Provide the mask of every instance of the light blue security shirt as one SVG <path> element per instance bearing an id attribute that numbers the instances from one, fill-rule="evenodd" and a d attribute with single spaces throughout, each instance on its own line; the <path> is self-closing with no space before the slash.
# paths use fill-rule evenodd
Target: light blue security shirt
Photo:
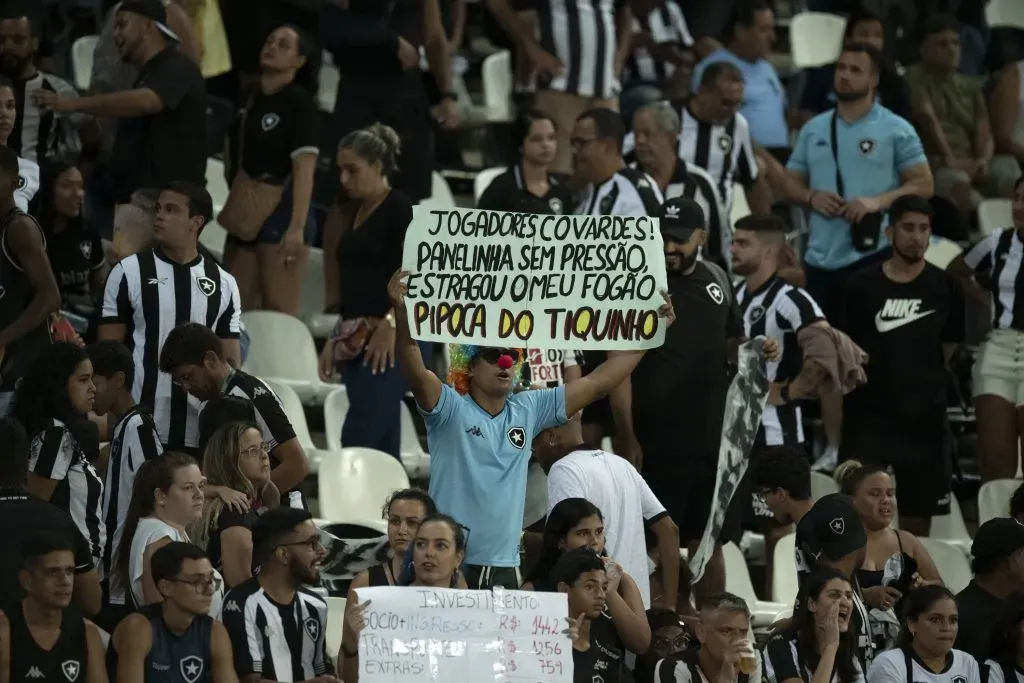
<path id="1" fill-rule="evenodd" d="M 837 119 L 838 156 L 847 200 L 863 197 L 874 197 L 891 191 L 904 184 L 900 173 L 927 161 L 920 139 L 910 123 L 876 103 L 868 113 L 853 123 L 847 123 L 840 115 Z M 803 128 L 786 166 L 807 177 L 809 189 L 837 193 L 836 166 L 831 144 L 831 123 L 835 109 L 813 117 Z M 830 270 L 845 268 L 870 254 L 854 249 L 848 222 L 841 217 L 829 218 L 811 210 L 809 221 L 809 241 L 804 258 L 809 266 Z M 875 251 L 879 251 L 890 245 L 883 233 Z M 883 228 L 889 223 L 887 214 L 883 221 Z"/>
<path id="2" fill-rule="evenodd" d="M 541 431 L 566 423 L 565 387 L 525 391 L 509 395 L 502 412 L 493 416 L 480 407 L 470 395 L 461 395 L 449 385 L 444 384 L 437 404 L 432 411 L 419 410 L 425 421 L 431 464 L 429 491 L 440 511 L 451 516 L 469 530 L 466 564 L 501 567 L 519 566 L 519 547 L 525 503 L 527 475 L 534 437 Z"/>
<path id="3" fill-rule="evenodd" d="M 786 93 L 773 64 L 764 58 L 751 62 L 744 60 L 725 48 L 720 48 L 710 54 L 694 68 L 692 86 L 693 92 L 697 92 L 703 72 L 710 63 L 726 61 L 738 66 L 744 78 L 743 101 L 739 111 L 748 121 L 753 140 L 764 147 L 781 148 L 788 148 L 790 144 L 788 124 L 785 117 L 786 103 Z"/>

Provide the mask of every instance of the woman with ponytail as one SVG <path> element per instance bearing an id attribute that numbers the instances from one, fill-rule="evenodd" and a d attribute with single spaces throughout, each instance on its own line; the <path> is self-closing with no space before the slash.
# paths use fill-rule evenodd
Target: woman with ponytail
<path id="1" fill-rule="evenodd" d="M 340 435 L 343 446 L 373 448 L 400 457 L 400 403 L 407 387 L 395 364 L 395 318 L 387 293 L 389 278 L 401 266 L 405 234 L 412 217 L 412 202 L 406 194 L 392 187 L 390 179 L 396 171 L 402 143 L 394 129 L 379 123 L 346 135 L 341 141 L 337 158 L 341 183 L 349 200 L 328 218 L 324 236 L 325 268 L 325 303 L 328 311 L 342 314 L 320 357 L 320 373 L 328 381 L 339 369 L 349 396 L 349 409 Z"/>

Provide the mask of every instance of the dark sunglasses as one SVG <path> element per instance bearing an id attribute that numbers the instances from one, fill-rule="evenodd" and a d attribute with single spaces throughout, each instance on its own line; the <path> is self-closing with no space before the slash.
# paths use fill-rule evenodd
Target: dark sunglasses
<path id="1" fill-rule="evenodd" d="M 485 347 L 479 350 L 477 356 L 486 362 L 494 365 L 502 355 L 510 355 L 514 360 L 518 360 L 518 349 L 501 348 Z"/>

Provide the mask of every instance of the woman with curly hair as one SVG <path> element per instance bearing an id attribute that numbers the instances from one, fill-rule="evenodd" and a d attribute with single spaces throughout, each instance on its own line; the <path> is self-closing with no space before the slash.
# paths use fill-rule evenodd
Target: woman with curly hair
<path id="1" fill-rule="evenodd" d="M 106 530 L 102 507 L 103 480 L 94 466 L 99 454 L 99 429 L 86 417 L 92 408 L 95 395 L 92 364 L 85 350 L 74 343 L 58 342 L 45 349 L 32 365 L 16 391 L 10 415 L 22 423 L 31 439 L 28 484 L 30 493 L 68 512 L 88 543 L 96 567 L 102 569 L 103 550 L 106 538 Z"/>
<path id="2" fill-rule="evenodd" d="M 251 528 L 257 517 L 265 489 L 271 487 L 269 454 L 258 425 L 247 422 L 231 422 L 220 427 L 208 441 L 203 458 L 206 486 L 223 487 L 245 495 L 248 505 L 244 511 L 237 511 L 218 496 L 209 497 L 204 507 L 202 517 L 190 526 L 189 533 L 194 542 L 205 549 L 213 567 L 222 572 L 227 588 L 232 588 L 252 577 L 252 554 L 253 544 Z"/>

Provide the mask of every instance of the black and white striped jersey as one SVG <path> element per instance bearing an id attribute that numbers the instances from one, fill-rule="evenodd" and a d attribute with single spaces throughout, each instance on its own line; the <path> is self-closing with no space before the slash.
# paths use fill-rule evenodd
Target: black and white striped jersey
<path id="1" fill-rule="evenodd" d="M 814 678 L 815 671 L 809 667 L 805 659 L 801 657 L 797 647 L 797 641 L 796 636 L 782 633 L 772 637 L 767 643 L 762 653 L 763 673 L 763 680 L 767 683 L 782 683 L 787 680 L 794 679 L 809 681 Z M 865 679 L 863 665 L 860 657 L 854 657 L 854 663 L 856 674 L 853 683 L 864 683 Z M 834 672 L 829 683 L 839 683 L 838 673 Z"/>
<path id="2" fill-rule="evenodd" d="M 103 555 L 103 566 L 108 575 L 121 538 L 122 529 L 130 502 L 136 473 L 143 462 L 161 455 L 163 451 L 153 418 L 138 406 L 124 414 L 113 429 L 104 486 L 103 511 L 107 534 Z"/>
<path id="3" fill-rule="evenodd" d="M 560 60 L 564 67 L 563 72 L 537 83 L 540 88 L 573 94 L 587 98 L 612 98 L 618 94 L 620 87 L 618 76 L 614 68 L 617 35 L 616 31 L 617 13 L 625 3 L 621 0 L 538 0 L 537 5 L 537 28 L 540 46 Z"/>
<path id="4" fill-rule="evenodd" d="M 132 394 L 137 403 L 153 407 L 153 415 L 161 441 L 168 450 L 198 447 L 199 400 L 186 394 L 168 375 L 159 371 L 159 358 L 163 343 L 172 329 L 188 322 L 203 324 L 223 339 L 238 339 L 240 332 L 240 305 L 238 288 L 234 277 L 212 260 L 201 256 L 186 264 L 176 263 L 156 248 L 128 257 L 113 267 L 106 282 L 101 324 L 122 324 L 128 326 L 124 342 L 133 355 L 136 371 Z"/>
<path id="5" fill-rule="evenodd" d="M 756 290 L 750 291 L 745 283 L 741 284 L 736 293 L 736 300 L 740 307 L 746 337 L 766 336 L 776 340 L 780 347 L 780 357 L 775 361 L 768 362 L 766 368 L 769 380 L 773 382 L 787 382 L 799 375 L 803 362 L 802 351 L 797 340 L 797 333 L 807 326 L 825 319 L 822 309 L 805 290 L 792 286 L 777 276 L 773 276 Z M 800 444 L 804 441 L 800 407 L 796 402 L 778 406 L 766 405 L 757 442 L 768 446 Z"/>
<path id="6" fill-rule="evenodd" d="M 656 183 L 648 175 L 637 169 L 625 167 L 619 170 L 610 178 L 597 186 L 590 184 L 585 187 L 581 201 L 574 213 L 578 215 L 660 216 L 663 199 L 661 192 Z"/>
<path id="7" fill-rule="evenodd" d="M 296 435 L 280 401 L 271 388 L 262 380 L 241 370 L 234 370 L 226 383 L 224 394 L 246 399 L 253 404 L 258 425 L 261 430 L 265 444 L 270 452 L 280 445 L 294 439 Z"/>
<path id="8" fill-rule="evenodd" d="M 653 8 L 648 14 L 644 15 L 634 9 L 632 29 L 634 33 L 643 32 L 649 34 L 655 44 L 673 44 L 683 48 L 690 48 L 694 43 L 684 15 L 676 0 L 666 0 Z M 675 65 L 657 60 L 643 47 L 638 46 L 633 49 L 626 65 L 629 80 L 660 85 L 675 73 Z"/>
<path id="9" fill-rule="evenodd" d="M 241 680 L 255 673 L 262 680 L 286 682 L 306 681 L 331 672 L 325 650 L 327 606 L 323 599 L 309 590 L 299 589 L 290 605 L 281 605 L 272 600 L 263 590 L 256 576 L 231 589 L 226 595 L 221 618 L 229 634 L 232 645 L 235 671 Z"/>
<path id="10" fill-rule="evenodd" d="M 41 91 L 54 92 L 66 98 L 78 98 L 78 91 L 63 79 L 55 75 L 36 71 L 35 75 L 26 81 L 15 82 L 17 113 L 15 125 L 8 140 L 8 145 L 22 157 L 33 162 L 39 163 L 46 160 L 74 158 L 81 150 L 81 143 L 77 128 L 92 118 L 82 113 L 61 114 L 39 108 L 36 103 L 36 94 Z"/>
<path id="11" fill-rule="evenodd" d="M 677 107 L 681 123 L 678 156 L 691 164 L 704 169 L 714 179 L 728 219 L 733 202 L 735 185 L 739 184 L 745 188 L 751 187 L 758 178 L 759 171 L 748 122 L 739 112 L 725 125 L 703 121 L 692 114 L 686 101 L 674 101 L 673 106 Z M 631 152 L 635 146 L 634 136 L 630 131 L 624 140 L 624 151 Z"/>
<path id="12" fill-rule="evenodd" d="M 700 167 L 688 163 L 679 158 L 663 194 L 665 200 L 682 197 L 694 200 L 703 209 L 708 231 L 708 238 L 702 250 L 701 257 L 713 260 L 728 271 L 731 260 L 729 251 L 732 233 L 727 217 L 714 181 L 709 174 Z M 639 162 L 633 162 L 630 167 L 639 169 Z"/>
<path id="13" fill-rule="evenodd" d="M 971 249 L 964 257 L 965 263 L 974 271 L 979 282 L 992 294 L 992 329 L 1009 329 L 1024 331 L 1024 301 L 1018 295 L 1024 291 L 1024 270 L 1021 265 L 1024 260 L 1024 242 L 1015 228 L 1009 227 L 993 231 Z"/>
<path id="14" fill-rule="evenodd" d="M 907 680 L 916 683 L 980 683 L 986 679 L 982 674 L 982 668 L 973 655 L 958 649 L 953 649 L 947 654 L 945 669 L 937 673 L 925 666 L 910 646 L 888 650 L 879 654 L 873 661 L 867 672 L 867 679 L 875 683 L 902 683 Z M 990 676 L 986 683 L 994 683 Z M 998 675 L 1002 675 L 1001 669 Z"/>
<path id="15" fill-rule="evenodd" d="M 57 484 L 49 501 L 69 514 L 76 526 L 88 542 L 94 565 L 102 576 L 102 561 L 106 538 L 106 528 L 102 512 L 103 490 L 103 480 L 87 457 L 72 433 L 62 421 L 53 418 L 52 425 L 33 437 L 30 446 L 29 472 L 38 477 L 54 480 Z"/>

